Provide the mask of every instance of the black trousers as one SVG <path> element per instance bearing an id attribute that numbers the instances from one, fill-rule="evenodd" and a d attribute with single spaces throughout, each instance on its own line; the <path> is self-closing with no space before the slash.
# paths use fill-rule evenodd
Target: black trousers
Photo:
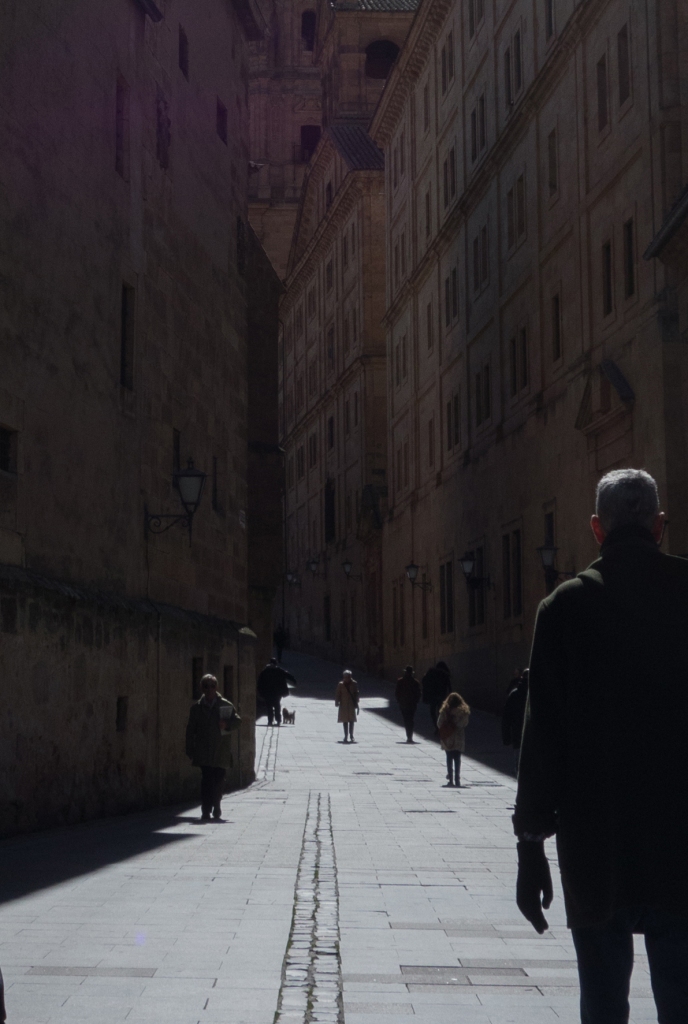
<path id="1" fill-rule="evenodd" d="M 411 740 L 413 738 L 414 724 L 416 709 L 414 708 L 411 710 L 402 710 L 401 712 L 404 725 L 406 732 L 407 740 Z"/>
<path id="2" fill-rule="evenodd" d="M 629 1024 L 629 991 L 634 958 L 633 931 L 643 930 L 648 958 L 652 989 L 656 1005 L 658 1024 L 686 1024 L 688 1018 L 688 918 L 653 908 L 631 907 L 617 912 L 610 921 L 601 926 L 571 929 L 577 956 L 581 996 L 581 1024 Z"/>
<path id="3" fill-rule="evenodd" d="M 457 750 L 453 750 L 451 751 L 446 751 L 447 772 L 447 776 L 450 782 L 454 782 L 456 785 L 460 785 L 461 757 L 461 752 Z"/>
<path id="4" fill-rule="evenodd" d="M 202 816 L 208 816 L 215 810 L 219 816 L 226 769 L 221 767 L 201 766 L 202 775 L 201 782 L 201 800 Z"/>
<path id="5" fill-rule="evenodd" d="M 270 702 L 267 702 L 268 725 L 272 725 L 274 720 L 278 725 L 281 720 L 281 698 L 279 697 Z"/>

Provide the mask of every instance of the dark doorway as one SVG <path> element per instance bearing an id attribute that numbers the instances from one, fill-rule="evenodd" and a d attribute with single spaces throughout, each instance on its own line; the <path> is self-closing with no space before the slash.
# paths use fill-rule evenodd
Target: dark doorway
<path id="1" fill-rule="evenodd" d="M 369 45 L 366 49 L 365 75 L 370 78 L 383 80 L 387 78 L 399 52 L 399 47 L 394 43 L 388 40 L 377 40 Z"/>
<path id="2" fill-rule="evenodd" d="M 316 13 L 310 9 L 302 13 L 301 24 L 301 34 L 304 50 L 309 51 L 313 51 L 314 47 L 316 27 Z"/>
<path id="3" fill-rule="evenodd" d="M 308 163 L 320 140 L 321 134 L 321 127 L 318 125 L 303 125 L 300 129 L 301 162 Z"/>

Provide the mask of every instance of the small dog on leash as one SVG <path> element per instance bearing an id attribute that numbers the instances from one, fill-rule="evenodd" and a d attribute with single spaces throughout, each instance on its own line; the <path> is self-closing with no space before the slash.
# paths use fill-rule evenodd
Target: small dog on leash
<path id="1" fill-rule="evenodd" d="M 282 720 L 283 724 L 288 724 L 295 725 L 295 718 L 296 714 L 295 710 L 290 712 L 287 708 L 282 708 Z"/>

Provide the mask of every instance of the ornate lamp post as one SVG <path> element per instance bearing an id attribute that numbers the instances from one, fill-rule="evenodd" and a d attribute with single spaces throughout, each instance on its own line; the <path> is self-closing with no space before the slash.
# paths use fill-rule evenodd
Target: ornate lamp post
<path id="1" fill-rule="evenodd" d="M 189 531 L 189 541 L 191 545 L 193 518 L 199 507 L 203 492 L 207 474 L 195 468 L 193 459 L 189 458 L 187 468 L 175 473 L 174 480 L 184 510 L 184 514 L 150 514 L 146 505 L 144 509 L 145 523 L 145 529 L 147 533 L 160 534 L 165 532 L 173 526 L 178 524 Z"/>

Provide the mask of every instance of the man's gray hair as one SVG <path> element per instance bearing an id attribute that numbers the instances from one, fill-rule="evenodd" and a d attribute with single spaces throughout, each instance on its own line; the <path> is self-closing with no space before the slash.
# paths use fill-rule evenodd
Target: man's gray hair
<path id="1" fill-rule="evenodd" d="M 596 493 L 596 513 L 606 534 L 621 526 L 634 525 L 651 530 L 659 511 L 659 496 L 656 482 L 645 470 L 627 469 L 610 471 L 599 481 Z"/>

